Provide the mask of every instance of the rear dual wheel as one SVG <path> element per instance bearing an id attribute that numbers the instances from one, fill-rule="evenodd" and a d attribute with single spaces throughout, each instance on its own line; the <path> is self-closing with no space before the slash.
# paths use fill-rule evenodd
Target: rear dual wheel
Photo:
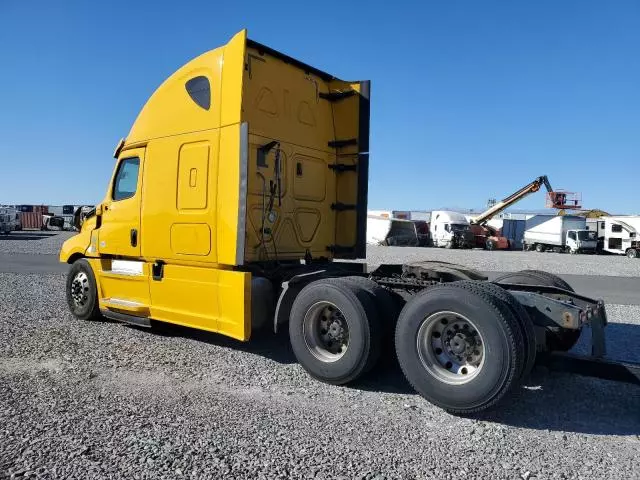
<path id="1" fill-rule="evenodd" d="M 395 337 L 396 351 L 403 372 L 416 391 L 431 402 L 453 413 L 468 414 L 491 408 L 514 388 L 535 362 L 535 340 L 530 319 L 514 306 L 517 302 L 510 294 L 499 287 L 480 282 L 462 281 L 429 288 L 418 294 L 405 305 L 398 320 Z"/>
<path id="2" fill-rule="evenodd" d="M 574 293 L 574 289 L 565 281 L 556 275 L 544 271 L 536 270 L 524 270 L 517 272 L 513 272 L 502 275 L 493 281 L 498 284 L 503 283 L 549 286 L 560 288 Z M 554 351 L 568 351 L 573 348 L 580 338 L 581 330 L 567 329 L 556 327 L 548 327 L 546 333 L 546 341 L 548 349 Z"/>
<path id="3" fill-rule="evenodd" d="M 384 314 L 370 291 L 363 281 L 338 278 L 329 278 L 312 282 L 303 288 L 297 296 L 292 306 L 289 323 L 289 332 L 292 349 L 299 363 L 311 375 L 317 379 L 331 384 L 342 385 L 353 381 L 371 369 L 379 358 L 382 338 L 381 318 Z"/>

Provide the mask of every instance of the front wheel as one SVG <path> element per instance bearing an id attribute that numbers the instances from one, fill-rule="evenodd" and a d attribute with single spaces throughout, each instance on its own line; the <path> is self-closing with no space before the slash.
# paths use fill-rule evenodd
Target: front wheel
<path id="1" fill-rule="evenodd" d="M 467 281 L 432 287 L 418 294 L 406 304 L 399 317 L 395 337 L 396 351 L 402 371 L 415 390 L 432 403 L 453 413 L 466 414 L 477 412 L 490 408 L 500 401 L 517 382 L 523 370 L 525 351 L 522 334 L 517 320 L 509 310 L 501 307 L 501 301 L 486 290 L 465 288 Z"/>
<path id="2" fill-rule="evenodd" d="M 626 253 L 627 257 L 630 258 L 637 258 L 638 256 L 638 251 L 635 249 L 628 249 Z"/>
<path id="3" fill-rule="evenodd" d="M 67 303 L 72 314 L 77 318 L 83 320 L 96 320 L 101 318 L 99 307 L 96 281 L 95 276 L 89 262 L 85 259 L 79 259 L 72 264 L 67 277 L 66 288 L 66 293 Z"/>
<path id="4" fill-rule="evenodd" d="M 535 248 L 536 252 L 537 252 L 541 253 L 545 251 L 545 247 L 541 244 L 536 244 Z"/>

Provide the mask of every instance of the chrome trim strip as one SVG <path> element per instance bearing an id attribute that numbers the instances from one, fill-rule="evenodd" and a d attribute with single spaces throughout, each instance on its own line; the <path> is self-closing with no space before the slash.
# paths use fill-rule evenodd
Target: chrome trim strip
<path id="1" fill-rule="evenodd" d="M 248 148 L 249 144 L 248 133 L 248 122 L 243 122 L 240 126 L 240 139 L 239 192 L 238 217 L 237 228 L 236 253 L 236 265 L 243 265 L 244 261 L 245 251 L 246 225 L 247 205 L 248 175 Z"/>

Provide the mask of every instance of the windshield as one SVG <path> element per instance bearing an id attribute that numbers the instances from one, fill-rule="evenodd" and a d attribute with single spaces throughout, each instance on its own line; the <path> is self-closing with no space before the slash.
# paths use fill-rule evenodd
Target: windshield
<path id="1" fill-rule="evenodd" d="M 455 232 L 459 232 L 467 230 L 469 228 L 468 225 L 464 224 L 451 224 L 451 230 Z"/>
<path id="2" fill-rule="evenodd" d="M 578 239 L 581 240 L 596 240 L 596 232 L 592 231 L 579 231 L 578 234 Z"/>

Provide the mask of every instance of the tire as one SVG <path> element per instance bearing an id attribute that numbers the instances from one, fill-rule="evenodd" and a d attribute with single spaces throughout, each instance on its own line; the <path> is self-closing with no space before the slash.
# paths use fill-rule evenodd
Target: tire
<path id="1" fill-rule="evenodd" d="M 495 242 L 491 240 L 487 240 L 486 243 L 486 250 L 487 250 L 491 251 L 495 249 Z"/>
<path id="2" fill-rule="evenodd" d="M 303 288 L 293 302 L 289 324 L 289 333 L 292 349 L 299 363 L 311 376 L 323 382 L 338 385 L 344 385 L 356 379 L 374 366 L 380 355 L 381 331 L 376 305 L 366 290 L 359 285 L 340 279 L 332 278 L 314 281 Z M 332 351 L 336 342 L 329 343 L 323 339 L 330 336 L 328 331 L 321 333 L 320 318 L 333 308 L 330 319 L 335 324 L 339 324 L 342 328 L 329 331 L 344 335 L 345 325 L 348 333 L 347 343 L 341 352 Z"/>
<path id="3" fill-rule="evenodd" d="M 528 377 L 536 361 L 537 345 L 535 330 L 534 325 L 529 315 L 526 310 L 518 300 L 509 292 L 494 283 L 488 282 L 465 282 L 472 283 L 474 287 L 482 290 L 492 295 L 502 302 L 508 308 L 518 321 L 523 338 L 525 353 L 522 371 L 520 377 L 523 380 Z"/>
<path id="4" fill-rule="evenodd" d="M 637 258 L 638 256 L 638 251 L 635 249 L 631 248 L 627 250 L 626 255 L 629 258 Z"/>
<path id="5" fill-rule="evenodd" d="M 395 357 L 395 352 L 393 342 L 393 336 L 400 311 L 405 302 L 400 295 L 381 286 L 374 281 L 368 278 L 360 276 L 350 276 L 346 277 L 340 277 L 340 280 L 359 286 L 367 292 L 376 305 L 379 314 L 381 342 L 381 360 Z M 375 367 L 372 363 L 371 368 Z M 365 373 L 370 370 L 365 370 Z"/>
<path id="6" fill-rule="evenodd" d="M 102 318 L 100 313 L 95 276 L 89 263 L 86 259 L 82 258 L 75 261 L 72 265 L 67 276 L 66 287 L 66 295 L 67 303 L 72 314 L 77 318 L 83 320 L 98 320 Z"/>
<path id="7" fill-rule="evenodd" d="M 350 283 L 365 290 L 375 303 L 378 308 L 379 315 L 378 317 L 383 331 L 387 330 L 387 326 L 395 327 L 399 313 L 399 309 L 400 302 L 403 302 L 402 298 L 394 292 L 389 291 L 372 280 L 368 278 L 360 276 L 349 276 L 336 279 Z"/>
<path id="8" fill-rule="evenodd" d="M 535 247 L 536 252 L 537 252 L 541 253 L 545 251 L 545 249 L 543 245 L 541 244 L 536 244 Z"/>
<path id="9" fill-rule="evenodd" d="M 493 282 L 498 284 L 503 283 L 513 283 L 518 284 L 551 286 L 574 292 L 574 289 L 565 281 L 556 275 L 547 272 L 536 270 L 523 270 L 523 271 L 508 273 L 496 278 Z M 578 330 L 557 328 L 552 329 L 548 328 L 546 338 L 548 348 L 553 351 L 568 351 L 572 349 L 579 340 L 581 333 L 581 329 Z"/>
<path id="10" fill-rule="evenodd" d="M 517 383 L 524 362 L 524 346 L 517 319 L 493 294 L 476 287 L 478 282 L 465 281 L 435 286 L 422 291 L 406 304 L 399 317 L 395 338 L 397 356 L 404 375 L 417 392 L 432 403 L 452 413 L 468 414 L 486 410 L 496 405 Z M 448 370 L 455 367 L 443 350 L 444 344 L 439 339 L 450 334 L 452 330 L 457 332 L 454 339 L 461 333 L 465 337 L 465 354 L 475 355 L 474 362 L 479 362 L 479 368 L 464 372 L 469 364 L 458 366 L 456 374 Z M 451 340 L 451 348 L 457 348 L 461 345 Z"/>

